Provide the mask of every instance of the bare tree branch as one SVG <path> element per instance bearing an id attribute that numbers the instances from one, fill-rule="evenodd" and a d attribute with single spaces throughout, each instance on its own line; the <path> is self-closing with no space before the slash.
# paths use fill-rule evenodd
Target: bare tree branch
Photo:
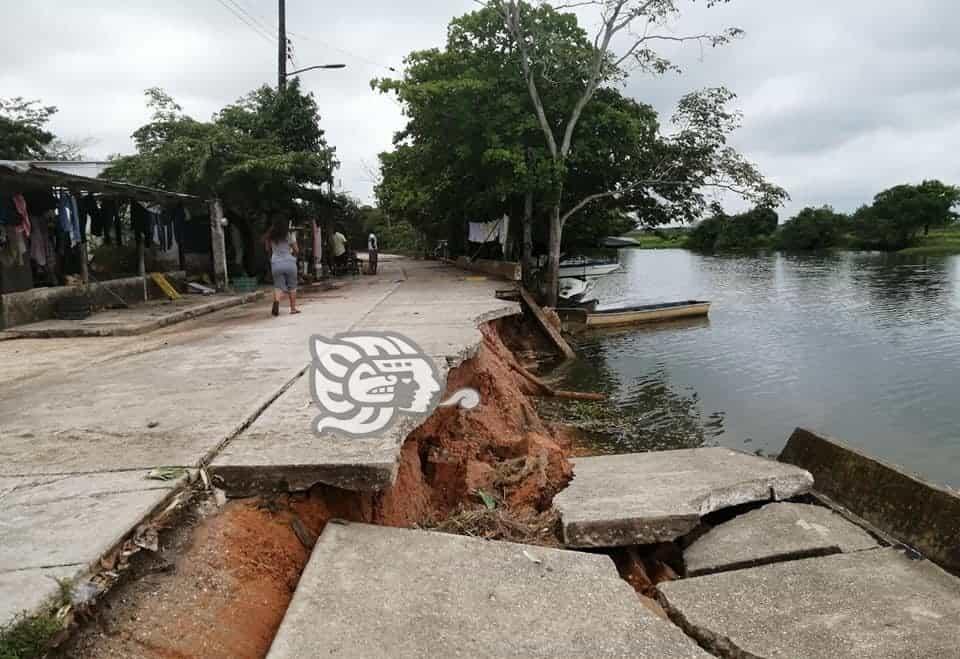
<path id="1" fill-rule="evenodd" d="M 549 122 L 546 116 L 544 107 L 531 68 L 529 54 L 525 37 L 522 28 L 522 21 L 520 9 L 520 3 L 515 0 L 509 0 L 503 7 L 502 13 L 506 29 L 517 43 L 522 67 L 529 94 L 534 105 L 539 124 L 545 136 L 551 154 L 555 159 L 559 156 L 555 137 Z"/>

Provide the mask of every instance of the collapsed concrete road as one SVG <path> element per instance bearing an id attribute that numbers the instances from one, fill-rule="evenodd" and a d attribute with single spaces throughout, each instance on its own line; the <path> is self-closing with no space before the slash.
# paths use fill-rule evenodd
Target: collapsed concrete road
<path id="1" fill-rule="evenodd" d="M 157 481 L 148 476 L 157 467 L 195 468 L 210 459 L 277 403 L 301 405 L 295 394 L 310 361 L 309 338 L 317 334 L 329 336 L 356 329 L 389 330 L 416 335 L 428 353 L 457 361 L 481 341 L 476 321 L 517 308 L 494 298 L 498 282 L 469 279 L 461 272 L 436 263 L 403 261 L 385 262 L 379 276 L 346 280 L 340 290 L 305 297 L 302 315 L 271 318 L 267 305 L 238 307 L 137 338 L 25 339 L 0 342 L 0 360 L 9 365 L 0 376 L 4 394 L 0 401 L 0 528 L 16 530 L 2 535 L 0 554 L 0 626 L 19 611 L 30 611 L 61 591 L 55 578 L 75 577 L 96 566 L 103 552 L 137 527 L 148 513 L 164 505 L 178 481 Z M 306 452 L 289 461 L 278 451 L 258 466 L 321 463 L 339 470 L 370 469 L 371 455 L 360 457 L 333 441 L 322 451 Z M 372 460 L 374 470 L 390 469 L 400 445 L 394 438 L 384 442 Z M 313 438 L 309 424 L 294 432 Z"/>
<path id="2" fill-rule="evenodd" d="M 422 657 L 633 657 L 655 659 L 710 657 L 676 627 L 645 609 L 628 585 L 619 578 L 611 560 L 605 556 L 481 540 L 459 536 L 354 524 L 345 525 L 329 523 L 315 548 L 269 654 L 268 659 L 289 659 L 312 656 L 417 658 Z"/>
<path id="3" fill-rule="evenodd" d="M 689 634 L 720 657 L 762 659 L 784 658 L 808 659 L 869 657 L 873 659 L 955 659 L 960 653 L 960 581 L 926 560 L 912 560 L 896 549 L 888 548 L 780 563 L 660 584 L 661 600 L 670 614 Z"/>
<path id="4" fill-rule="evenodd" d="M 310 378 L 308 373 L 285 393 L 259 418 L 211 462 L 211 471 L 231 497 L 277 490 L 305 490 L 318 483 L 352 491 L 375 492 L 388 488 L 396 477 L 398 455 L 403 441 L 423 419 L 406 419 L 373 436 L 358 438 L 328 431 L 319 436 L 311 431 L 318 411 L 310 393 Z M 416 342 L 433 362 L 441 391 L 449 371 L 475 355 L 482 342 L 479 324 L 520 313 L 519 304 L 497 300 L 489 282 L 430 276 L 435 270 L 413 270 L 402 286 L 383 299 L 374 311 L 355 324 L 354 330 L 391 330 Z"/>
<path id="5" fill-rule="evenodd" d="M 574 460 L 574 479 L 570 486 L 555 498 L 555 506 L 561 515 L 565 545 L 575 548 L 599 548 L 648 544 L 670 541 L 689 533 L 699 524 L 702 516 L 720 509 L 752 502 L 783 500 L 808 492 L 813 484 L 812 476 L 802 469 L 725 448 L 718 447 L 585 458 Z"/>
<path id="6" fill-rule="evenodd" d="M 840 553 L 848 553 L 876 548 L 879 544 L 871 535 L 828 508 L 814 505 L 789 503 L 771 503 L 720 525 L 695 541 L 684 553 L 687 575 L 691 577 L 776 562 Z"/>

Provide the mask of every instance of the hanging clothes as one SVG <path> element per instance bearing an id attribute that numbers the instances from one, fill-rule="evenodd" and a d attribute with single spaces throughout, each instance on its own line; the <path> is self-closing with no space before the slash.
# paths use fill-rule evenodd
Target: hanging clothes
<path id="1" fill-rule="evenodd" d="M 27 248 L 26 241 L 22 232 L 16 227 L 7 223 L 6 225 L 0 225 L 0 231 L 5 235 L 0 240 L 0 263 L 8 267 L 15 266 L 21 266 L 24 262 L 24 257 L 27 253 Z"/>
<path id="2" fill-rule="evenodd" d="M 31 224 L 26 201 L 22 194 L 16 193 L 13 197 L 13 202 L 20 220 L 17 226 L 17 230 L 26 238 L 29 238 L 31 231 Z"/>
<path id="3" fill-rule="evenodd" d="M 187 220 L 187 212 L 181 203 L 180 205 L 173 209 L 172 213 L 174 236 L 177 245 L 182 249 L 184 245 L 186 228 L 185 224 Z"/>
<path id="4" fill-rule="evenodd" d="M 151 246 L 151 227 L 150 214 L 144 206 L 139 202 L 131 200 L 130 205 L 131 219 L 135 236 L 138 240 L 142 241 L 145 247 Z"/>
<path id="5" fill-rule="evenodd" d="M 65 192 L 60 195 L 58 214 L 60 230 L 69 238 L 70 246 L 75 247 L 80 243 L 81 239 L 79 213 L 76 202 L 71 194 Z"/>
<path id="6" fill-rule="evenodd" d="M 115 230 L 115 238 L 118 245 L 122 245 L 122 235 L 120 215 L 120 207 L 117 201 L 112 198 L 102 198 L 100 201 L 100 213 L 102 232 L 105 244 L 111 244 L 111 230 Z"/>
<path id="7" fill-rule="evenodd" d="M 494 222 L 481 223 L 473 222 L 469 223 L 468 241 L 474 243 L 501 242 L 501 233 L 505 233 L 503 229 L 504 224 L 503 220 L 492 221 Z"/>
<path id="8" fill-rule="evenodd" d="M 96 197 L 91 194 L 87 194 L 82 199 L 79 205 L 81 217 L 81 228 L 85 231 L 88 220 L 91 235 L 101 237 L 104 232 L 104 225 L 102 213 L 100 206 Z"/>
<path id="9" fill-rule="evenodd" d="M 32 232 L 30 238 L 30 258 L 39 266 L 46 268 L 51 256 L 51 249 L 47 217 L 34 215 L 32 218 Z"/>
<path id="10" fill-rule="evenodd" d="M 10 225 L 12 226 L 17 224 L 17 210 L 15 205 L 14 205 L 12 197 L 5 195 L 0 195 L 0 225 Z"/>
<path id="11" fill-rule="evenodd" d="M 35 217 L 44 215 L 49 211 L 56 211 L 58 208 L 58 200 L 51 192 L 28 191 L 24 195 L 31 216 Z"/>

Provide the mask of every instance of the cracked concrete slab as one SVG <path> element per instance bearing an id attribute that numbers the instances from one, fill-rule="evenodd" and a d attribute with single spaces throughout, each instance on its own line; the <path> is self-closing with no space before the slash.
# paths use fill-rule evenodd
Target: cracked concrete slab
<path id="1" fill-rule="evenodd" d="M 324 303 L 306 303 L 302 315 L 271 319 L 267 307 L 262 322 L 251 325 L 226 325 L 220 334 L 143 353 L 98 366 L 95 371 L 59 378 L 54 370 L 46 376 L 33 378 L 0 399 L 4 441 L 0 445 L 0 475 L 84 472 L 150 468 L 160 465 L 195 466 L 205 454 L 241 429 L 287 385 L 310 361 L 308 337 L 326 327 L 333 333 L 345 331 L 379 304 L 391 288 L 384 286 L 359 290 L 352 306 L 338 306 L 335 316 Z"/>
<path id="2" fill-rule="evenodd" d="M 250 496 L 256 493 L 304 491 L 319 483 L 347 490 L 366 492 L 380 491 L 392 485 L 397 473 L 399 452 L 406 437 L 425 420 L 421 417 L 402 417 L 379 436 L 356 438 L 340 433 L 327 432 L 320 436 L 314 432 L 314 422 L 320 412 L 311 396 L 309 375 L 305 375 L 273 404 L 251 427 L 222 450 L 211 464 L 208 470 L 230 497 Z M 445 381 L 448 369 L 445 360 L 437 359 L 436 363 L 439 376 Z"/>
<path id="3" fill-rule="evenodd" d="M 314 656 L 367 657 L 583 657 L 702 658 L 710 657 L 676 627 L 647 610 L 630 587 L 619 578 L 610 557 L 427 532 L 331 522 L 319 539 L 268 655 L 268 659 Z"/>
<path id="4" fill-rule="evenodd" d="M 790 503 L 772 503 L 737 517 L 716 527 L 694 542 L 684 553 L 687 573 L 690 577 L 755 566 L 775 562 L 833 554 L 861 551 L 878 547 L 877 541 L 867 532 L 831 510 L 822 506 Z"/>
<path id="5" fill-rule="evenodd" d="M 19 614 L 31 615 L 58 596 L 61 590 L 58 580 L 71 580 L 84 566 L 76 565 L 47 568 L 0 572 L 0 627 Z"/>
<path id="6" fill-rule="evenodd" d="M 21 570 L 71 564 L 92 564 L 119 542 L 139 520 L 147 516 L 167 499 L 171 492 L 186 481 L 186 474 L 173 481 L 146 480 L 147 472 L 122 472 L 117 473 L 46 477 L 4 478 L 0 482 L 0 529 L 3 540 L 0 544 L 0 571 Z"/>
<path id="7" fill-rule="evenodd" d="M 399 453 L 405 438 L 423 422 L 423 418 L 405 418 L 376 437 L 353 438 L 343 433 L 328 432 L 321 438 L 313 432 L 313 423 L 320 412 L 311 398 L 309 375 L 302 378 L 245 431 L 231 442 L 212 462 L 210 468 L 220 485 L 232 496 L 245 496 L 256 492 L 305 490 L 319 483 L 353 491 L 374 492 L 391 486 L 397 474 Z M 374 330 L 396 332 L 414 341 L 436 364 L 441 387 L 445 384 L 447 373 L 474 355 L 482 343 L 481 324 L 490 320 L 520 313 L 519 305 L 496 300 L 494 282 L 465 282 L 454 276 L 431 279 L 427 287 L 418 277 L 424 276 L 422 271 L 413 270 L 408 280 L 386 297 L 373 313 L 350 331 Z"/>
<path id="8" fill-rule="evenodd" d="M 570 547 L 593 548 L 649 544 L 673 540 L 690 532 L 698 525 L 701 517 L 716 510 L 752 502 L 786 499 L 809 491 L 813 484 L 813 477 L 805 470 L 723 447 L 706 448 L 581 458 L 574 461 L 574 478 L 570 486 L 557 495 L 554 504 L 561 516 L 565 544 Z"/>
<path id="9" fill-rule="evenodd" d="M 960 621 L 960 581 L 928 561 L 913 561 L 897 550 L 888 548 L 795 561 L 659 584 L 661 599 L 674 621 L 721 657 L 774 659 L 789 657 L 793 659 L 853 658 L 890 659 L 953 659 L 958 657 Z"/>

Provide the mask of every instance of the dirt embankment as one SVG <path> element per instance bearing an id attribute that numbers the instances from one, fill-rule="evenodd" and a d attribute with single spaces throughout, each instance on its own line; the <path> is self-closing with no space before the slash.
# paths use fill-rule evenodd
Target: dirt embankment
<path id="1" fill-rule="evenodd" d="M 127 578 L 104 599 L 93 618 L 59 651 L 62 657 L 256 658 L 265 656 L 309 556 L 309 546 L 332 518 L 403 527 L 420 526 L 483 537 L 557 545 L 556 520 L 550 509 L 552 498 L 572 478 L 568 443 L 540 420 L 529 398 L 531 385 L 509 366 L 515 355 L 504 343 L 504 337 L 520 353 L 541 347 L 509 320 L 484 329 L 484 341 L 476 357 L 449 373 L 448 391 L 474 386 L 482 395 L 479 407 L 471 411 L 440 408 L 403 445 L 396 485 L 380 495 L 361 495 L 321 485 L 305 494 L 231 501 L 220 507 L 208 498 L 189 511 L 179 525 L 161 533 L 161 552 L 136 556 Z"/>

